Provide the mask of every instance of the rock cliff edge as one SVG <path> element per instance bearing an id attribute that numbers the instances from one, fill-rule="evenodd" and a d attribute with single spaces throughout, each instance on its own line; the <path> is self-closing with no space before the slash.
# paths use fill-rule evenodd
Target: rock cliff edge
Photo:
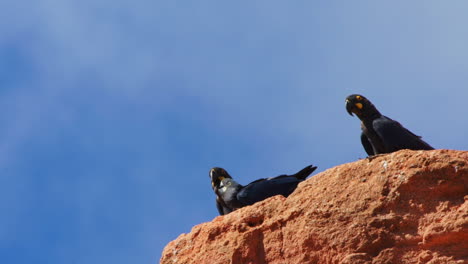
<path id="1" fill-rule="evenodd" d="M 232 264 L 261 263 L 283 264 L 298 263 L 375 263 L 468 263 L 468 151 L 439 150 L 429 151 L 417 151 L 404 150 L 397 152 L 334 167 L 312 177 L 300 184 L 294 193 L 287 198 L 276 196 L 251 206 L 246 207 L 224 216 L 218 216 L 213 221 L 195 226 L 190 233 L 181 235 L 166 246 L 162 254 L 161 263 Z"/>

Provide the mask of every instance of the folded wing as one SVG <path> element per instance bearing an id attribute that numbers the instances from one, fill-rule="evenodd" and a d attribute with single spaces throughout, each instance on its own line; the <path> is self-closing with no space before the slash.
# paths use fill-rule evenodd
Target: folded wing
<path id="1" fill-rule="evenodd" d="M 416 135 L 407 129 L 403 127 L 400 123 L 389 118 L 384 116 L 375 119 L 372 124 L 373 128 L 382 141 L 387 151 L 387 152 L 391 152 L 403 149 L 420 150 L 431 150 L 434 148 L 420 138 L 422 137 Z"/>

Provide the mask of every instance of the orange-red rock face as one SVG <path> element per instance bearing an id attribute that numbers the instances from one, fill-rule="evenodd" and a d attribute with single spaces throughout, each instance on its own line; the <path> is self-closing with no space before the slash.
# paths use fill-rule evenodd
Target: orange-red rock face
<path id="1" fill-rule="evenodd" d="M 437 150 L 433 151 L 414 151 L 404 150 L 398 152 L 335 167 L 317 175 L 300 184 L 294 193 L 287 198 L 276 196 L 254 205 L 243 208 L 225 216 L 216 217 L 213 221 L 195 226 L 189 234 L 183 234 L 167 245 L 163 252 L 161 263 L 232 264 L 262 263 L 281 264 L 302 263 L 375 263 L 468 263 L 468 151 Z"/>

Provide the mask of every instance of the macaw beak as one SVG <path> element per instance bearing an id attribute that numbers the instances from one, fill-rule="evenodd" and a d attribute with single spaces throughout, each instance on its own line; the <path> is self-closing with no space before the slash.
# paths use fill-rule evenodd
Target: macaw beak
<path id="1" fill-rule="evenodd" d="M 353 109 L 353 105 L 350 100 L 347 99 L 346 102 L 346 109 L 348 113 L 352 116 L 353 116 L 353 111 L 352 111 Z"/>

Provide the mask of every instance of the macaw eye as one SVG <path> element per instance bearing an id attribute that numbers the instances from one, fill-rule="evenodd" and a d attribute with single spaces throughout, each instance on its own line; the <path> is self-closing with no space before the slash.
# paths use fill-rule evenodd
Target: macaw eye
<path id="1" fill-rule="evenodd" d="M 358 95 L 359 96 L 356 96 L 357 101 L 358 100 L 362 100 L 362 97 Z"/>

